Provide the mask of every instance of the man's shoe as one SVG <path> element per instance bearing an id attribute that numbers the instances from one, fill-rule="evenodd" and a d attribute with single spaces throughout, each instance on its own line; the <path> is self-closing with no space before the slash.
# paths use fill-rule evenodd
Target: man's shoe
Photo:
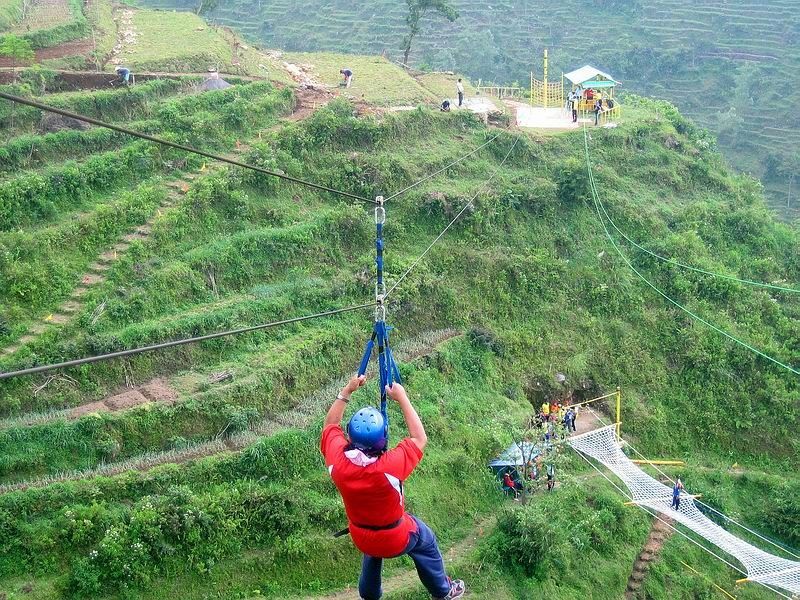
<path id="1" fill-rule="evenodd" d="M 451 586 L 450 590 L 447 595 L 439 600 L 455 600 L 463 597 L 465 593 L 466 589 L 463 580 L 455 580 L 451 582 Z"/>

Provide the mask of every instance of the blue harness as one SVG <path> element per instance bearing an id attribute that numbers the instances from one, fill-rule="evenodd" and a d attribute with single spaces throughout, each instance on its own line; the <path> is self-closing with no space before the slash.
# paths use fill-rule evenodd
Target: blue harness
<path id="1" fill-rule="evenodd" d="M 386 310 L 385 305 L 386 287 L 383 277 L 383 253 L 384 249 L 383 228 L 385 221 L 384 197 L 378 195 L 376 199 L 378 205 L 375 210 L 376 236 L 376 268 L 377 272 L 375 322 L 371 337 L 367 343 L 358 370 L 358 376 L 365 374 L 376 343 L 378 347 L 378 363 L 380 398 L 380 410 L 384 419 L 386 439 L 388 445 L 388 432 L 389 420 L 387 410 L 387 401 L 386 388 L 392 386 L 394 382 L 402 383 L 400 373 L 391 351 L 389 343 L 389 332 L 393 328 L 386 323 Z"/>

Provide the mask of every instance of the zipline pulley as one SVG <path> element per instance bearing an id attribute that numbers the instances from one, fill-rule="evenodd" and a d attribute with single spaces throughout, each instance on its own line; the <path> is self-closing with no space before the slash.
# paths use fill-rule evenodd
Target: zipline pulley
<path id="1" fill-rule="evenodd" d="M 378 368 L 379 374 L 378 381 L 381 401 L 380 410 L 384 419 L 386 438 L 388 444 L 388 430 L 389 422 L 387 410 L 387 402 L 386 387 L 391 385 L 395 382 L 401 383 L 400 373 L 392 354 L 389 343 L 389 332 L 392 328 L 386 324 L 386 308 L 385 304 L 386 286 L 383 276 L 383 256 L 384 248 L 383 229 L 386 219 L 383 196 L 377 196 L 375 212 L 376 238 L 376 252 L 375 321 L 372 335 L 366 346 L 357 374 L 364 376 L 376 342 L 378 346 Z"/>

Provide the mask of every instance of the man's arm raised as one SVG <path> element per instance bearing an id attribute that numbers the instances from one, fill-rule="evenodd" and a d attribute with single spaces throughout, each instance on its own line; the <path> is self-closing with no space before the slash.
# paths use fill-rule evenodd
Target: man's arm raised
<path id="1" fill-rule="evenodd" d="M 345 411 L 346 405 L 350 398 L 351 394 L 365 383 L 366 377 L 357 375 L 352 377 L 332 404 L 325 418 L 324 427 L 335 424 L 340 424 Z"/>
<path id="2" fill-rule="evenodd" d="M 409 431 L 410 438 L 421 452 L 427 444 L 427 436 L 423 425 L 416 411 L 411 403 L 403 386 L 398 383 L 394 383 L 391 387 L 387 386 L 387 395 L 399 404 Z"/>

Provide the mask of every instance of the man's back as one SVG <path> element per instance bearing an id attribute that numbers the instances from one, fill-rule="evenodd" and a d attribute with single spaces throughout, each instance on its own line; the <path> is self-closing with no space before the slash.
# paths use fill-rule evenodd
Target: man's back
<path id="1" fill-rule="evenodd" d="M 329 425 L 323 431 L 321 447 L 329 473 L 343 499 L 354 543 L 364 552 L 373 556 L 391 556 L 401 553 L 408 540 L 408 533 L 417 529 L 414 521 L 405 513 L 403 483 L 422 458 L 422 451 L 407 437 L 394 448 L 378 457 L 370 457 L 356 449 L 347 450 L 348 444 L 340 425 Z"/>

